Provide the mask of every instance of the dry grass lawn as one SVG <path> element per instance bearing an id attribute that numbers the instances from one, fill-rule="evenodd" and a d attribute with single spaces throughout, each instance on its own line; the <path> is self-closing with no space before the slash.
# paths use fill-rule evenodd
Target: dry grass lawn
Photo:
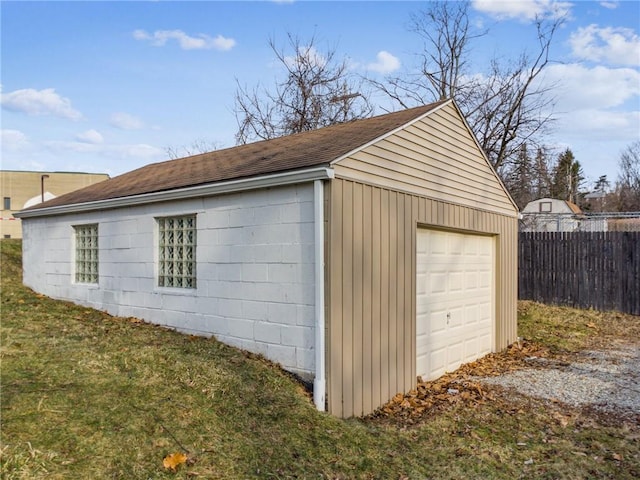
<path id="1" fill-rule="evenodd" d="M 315 410 L 307 392 L 294 379 L 269 362 L 208 339 L 187 336 L 128 318 L 115 318 L 100 312 L 41 296 L 22 286 L 20 241 L 1 240 L 2 249 L 1 398 L 0 466 L 2 479 L 146 479 L 171 478 L 242 479 L 246 478 L 405 479 L 513 478 L 574 479 L 594 478 L 631 479 L 640 477 L 640 425 L 613 418 L 603 419 L 590 413 L 497 390 L 455 401 L 442 394 L 417 414 L 381 411 L 366 419 L 341 420 Z M 557 356 L 620 339 L 639 338 L 639 317 L 544 306 L 525 302 L 520 306 L 520 329 L 526 345 Z M 482 368 L 518 368 L 517 354 L 503 353 Z"/>

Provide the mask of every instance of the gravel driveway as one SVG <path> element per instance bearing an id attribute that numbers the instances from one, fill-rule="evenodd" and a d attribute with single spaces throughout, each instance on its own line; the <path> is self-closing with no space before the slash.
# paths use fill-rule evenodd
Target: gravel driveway
<path id="1" fill-rule="evenodd" d="M 522 394 L 561 402 L 577 407 L 590 407 L 602 412 L 640 419 L 640 344 L 615 344 L 605 351 L 591 351 L 581 352 L 576 360 L 570 363 L 549 359 L 532 357 L 526 360 L 532 364 L 531 368 L 515 371 L 498 376 L 481 378 L 481 382 L 514 389 Z"/>

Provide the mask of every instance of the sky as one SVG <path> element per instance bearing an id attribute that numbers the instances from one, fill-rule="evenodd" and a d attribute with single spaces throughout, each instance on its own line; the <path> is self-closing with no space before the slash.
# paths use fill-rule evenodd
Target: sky
<path id="1" fill-rule="evenodd" d="M 320 52 L 332 49 L 349 63 L 351 73 L 381 81 L 387 76 L 416 71 L 416 53 L 421 52 L 422 42 L 409 28 L 410 18 L 428 6 L 427 2 L 377 1 L 240 1 L 58 2 L 2 1 L 0 5 L 1 37 L 1 168 L 6 170 L 77 171 L 118 175 L 150 163 L 167 160 L 171 151 L 186 155 L 195 143 L 215 149 L 235 146 L 234 96 L 238 84 L 252 88 L 259 84 L 269 87 L 284 74 L 267 42 L 272 38 L 279 47 L 286 47 L 288 32 L 305 40 L 314 35 Z M 535 53 L 537 38 L 533 21 L 536 16 L 564 15 L 566 21 L 555 36 L 543 81 L 553 86 L 555 121 L 544 142 L 558 153 L 569 147 L 583 167 L 587 190 L 603 174 L 612 182 L 617 178 L 620 152 L 640 137 L 640 1 L 473 0 L 470 18 L 474 28 L 487 29 L 489 34 L 473 42 L 471 74 L 480 74 L 494 55 L 506 60 L 524 52 Z M 382 114 L 390 106 L 387 99 L 374 94 L 375 114 Z"/>

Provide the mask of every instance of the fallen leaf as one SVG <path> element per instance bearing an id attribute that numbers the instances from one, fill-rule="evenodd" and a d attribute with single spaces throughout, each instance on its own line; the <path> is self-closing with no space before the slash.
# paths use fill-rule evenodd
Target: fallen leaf
<path id="1" fill-rule="evenodd" d="M 567 427 L 567 426 L 569 422 L 568 417 L 565 416 L 557 412 L 554 412 L 553 415 L 554 419 L 563 427 Z"/>
<path id="2" fill-rule="evenodd" d="M 592 322 L 590 322 L 585 325 L 589 328 L 595 329 L 597 330 L 598 328 L 596 324 Z"/>
<path id="3" fill-rule="evenodd" d="M 622 455 L 617 453 L 613 453 L 612 456 L 613 459 L 618 461 L 622 461 L 623 460 L 623 456 Z"/>
<path id="4" fill-rule="evenodd" d="M 163 465 L 165 469 L 170 469 L 175 472 L 177 467 L 182 464 L 186 463 L 187 459 L 187 455 L 177 452 L 179 453 L 168 454 L 163 460 Z"/>

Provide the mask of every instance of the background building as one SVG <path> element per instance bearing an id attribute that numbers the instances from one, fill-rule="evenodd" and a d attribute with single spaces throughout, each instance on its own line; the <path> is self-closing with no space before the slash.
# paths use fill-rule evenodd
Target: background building
<path id="1" fill-rule="evenodd" d="M 14 217 L 13 213 L 42 202 L 59 196 L 108 179 L 108 174 L 73 172 L 46 172 L 24 171 L 8 171 L 2 170 L 0 174 L 0 195 L 2 199 L 2 211 L 0 217 L 0 231 L 3 238 L 22 238 L 21 220 Z"/>
<path id="2" fill-rule="evenodd" d="M 519 226 L 520 232 L 577 232 L 640 231 L 640 212 L 583 212 L 576 204 L 563 200 L 548 198 L 542 198 L 528 203 L 522 211 Z"/>

